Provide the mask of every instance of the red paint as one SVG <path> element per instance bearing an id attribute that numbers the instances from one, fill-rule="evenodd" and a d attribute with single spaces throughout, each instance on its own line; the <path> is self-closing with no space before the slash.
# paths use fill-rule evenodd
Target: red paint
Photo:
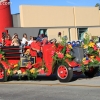
<path id="1" fill-rule="evenodd" d="M 58 75 L 61 79 L 65 79 L 68 75 L 68 71 L 66 67 L 61 65 L 62 66 L 59 66 L 57 71 Z"/>
<path id="2" fill-rule="evenodd" d="M 8 69 L 9 68 L 8 64 L 4 61 L 1 61 L 0 63 L 2 64 L 5 69 Z"/>
<path id="3" fill-rule="evenodd" d="M 10 5 L 0 5 L 0 41 L 1 43 L 2 32 L 7 32 L 5 29 L 5 28 L 10 27 L 12 27 L 12 18 L 11 14 Z M 9 2 L 9 0 L 6 0 L 6 2 Z"/>
<path id="4" fill-rule="evenodd" d="M 48 70 L 46 75 L 48 76 L 52 74 L 52 66 L 53 60 L 52 55 L 52 51 L 54 51 L 53 45 L 54 46 L 53 44 L 47 44 L 49 45 L 45 45 L 43 48 L 43 56 L 45 63 L 46 67 Z"/>
<path id="5" fill-rule="evenodd" d="M 19 59 L 8 59 L 10 58 L 7 59 L 10 64 L 14 65 L 15 64 L 19 64 L 17 63 L 21 60 Z"/>
<path id="6" fill-rule="evenodd" d="M 77 66 L 79 66 L 79 64 L 74 61 L 69 61 L 67 58 L 66 60 L 67 64 L 71 67 L 73 68 Z"/>

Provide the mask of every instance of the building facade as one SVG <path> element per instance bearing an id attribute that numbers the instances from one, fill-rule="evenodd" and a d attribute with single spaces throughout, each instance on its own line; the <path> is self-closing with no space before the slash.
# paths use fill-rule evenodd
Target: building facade
<path id="1" fill-rule="evenodd" d="M 16 28 L 24 28 L 22 29 L 28 28 L 32 28 L 33 30 L 33 34 L 31 31 L 32 34 L 29 35 L 32 35 L 37 34 L 45 32 L 48 36 L 49 40 L 53 38 L 55 38 L 59 41 L 60 40 L 59 35 L 60 32 L 62 37 L 63 36 L 67 35 L 68 39 L 68 41 L 79 40 L 83 39 L 84 35 L 84 33 L 88 32 L 92 36 L 100 36 L 100 12 L 98 8 L 99 7 L 76 7 L 52 6 L 40 6 L 24 5 L 20 5 L 19 10 L 20 10 L 20 14 L 11 15 L 13 16 L 13 27 L 15 28 L 9 29 L 11 28 L 6 28 L 11 32 L 12 29 L 17 31 Z M 34 33 L 35 32 L 34 29 L 37 28 L 38 28 L 38 32 L 36 33 Z M 30 32 L 29 30 L 27 33 L 27 35 L 29 31 Z M 23 31 L 20 32 L 23 33 Z M 14 30 L 13 32 L 15 32 Z"/>

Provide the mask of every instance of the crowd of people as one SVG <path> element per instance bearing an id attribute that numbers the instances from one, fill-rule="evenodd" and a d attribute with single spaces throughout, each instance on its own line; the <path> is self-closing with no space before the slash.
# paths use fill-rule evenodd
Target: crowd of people
<path id="1" fill-rule="evenodd" d="M 42 57 L 41 50 L 42 52 L 41 47 L 48 43 L 48 39 L 47 36 L 43 35 L 45 34 L 41 34 L 37 37 L 34 37 L 30 36 L 30 40 L 28 40 L 27 35 L 28 34 L 24 33 L 22 39 L 19 39 L 18 35 L 16 32 L 11 38 L 10 34 L 7 34 L 7 36 L 3 36 L 1 46 L 7 46 L 5 47 L 10 46 L 19 46 L 23 47 L 26 46 L 30 46 L 31 49 L 30 50 L 31 56 L 37 55 L 38 53 L 38 56 Z"/>
<path id="2" fill-rule="evenodd" d="M 35 43 L 36 41 L 36 43 L 39 42 L 40 42 L 41 45 L 43 45 L 47 43 L 48 41 L 48 40 L 47 36 L 44 36 L 44 34 L 41 34 L 37 37 L 30 36 L 30 40 L 28 40 L 27 35 L 28 34 L 24 33 L 22 39 L 19 39 L 18 35 L 16 32 L 11 38 L 10 34 L 8 34 L 4 37 L 2 39 L 2 44 L 1 42 L 2 46 L 22 46 L 22 47 L 31 45 L 32 41 L 33 42 Z"/>

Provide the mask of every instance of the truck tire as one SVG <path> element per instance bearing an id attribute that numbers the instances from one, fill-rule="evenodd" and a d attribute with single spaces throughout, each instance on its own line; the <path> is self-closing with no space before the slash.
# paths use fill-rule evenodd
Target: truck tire
<path id="1" fill-rule="evenodd" d="M 84 72 L 85 76 L 88 76 L 86 77 L 92 78 L 96 75 L 98 71 L 98 67 L 95 68 L 91 69 L 89 69 L 89 70 Z"/>
<path id="2" fill-rule="evenodd" d="M 58 67 L 56 72 L 57 78 L 60 82 L 70 82 L 72 80 L 73 74 L 73 69 L 68 66 L 63 65 L 61 65 L 59 66 Z"/>
<path id="3" fill-rule="evenodd" d="M 0 82 L 6 82 L 7 81 L 7 77 L 5 69 L 1 63 L 0 64 Z"/>

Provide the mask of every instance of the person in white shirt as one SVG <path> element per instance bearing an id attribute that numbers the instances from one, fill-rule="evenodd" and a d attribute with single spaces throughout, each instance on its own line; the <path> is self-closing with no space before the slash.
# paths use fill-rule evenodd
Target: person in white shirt
<path id="1" fill-rule="evenodd" d="M 21 45 L 22 47 L 26 45 L 27 45 L 28 41 L 27 38 L 27 34 L 25 33 L 24 32 L 23 37 L 21 43 Z"/>
<path id="2" fill-rule="evenodd" d="M 33 41 L 33 37 L 31 35 L 30 37 L 30 41 L 28 41 L 28 45 L 30 45 Z"/>

